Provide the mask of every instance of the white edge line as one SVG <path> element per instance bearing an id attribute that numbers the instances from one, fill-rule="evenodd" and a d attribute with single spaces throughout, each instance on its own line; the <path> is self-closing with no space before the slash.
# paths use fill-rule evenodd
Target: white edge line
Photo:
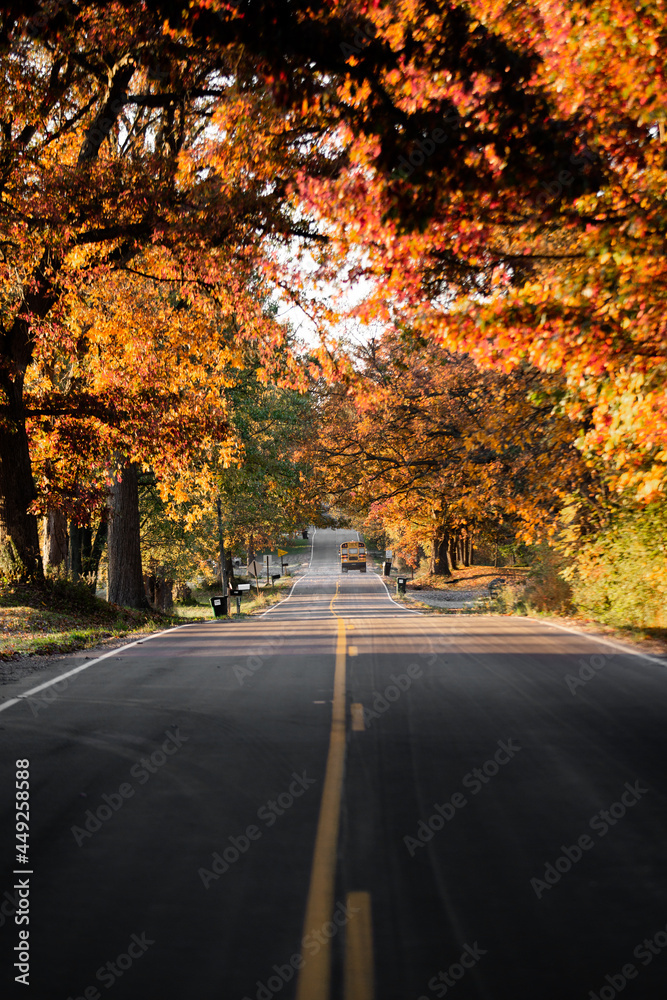
<path id="1" fill-rule="evenodd" d="M 92 660 L 35 687 L 0 705 L 0 712 L 39 692 L 48 688 L 61 681 L 81 672 L 113 655 L 126 650 L 134 646 L 177 630 L 201 624 L 197 622 L 172 627 L 149 635 L 119 647 L 115 647 L 98 657 Z"/>
<path id="2" fill-rule="evenodd" d="M 269 614 L 291 598 L 295 588 L 310 572 L 314 550 L 314 540 L 317 530 L 315 526 L 313 533 L 311 544 L 311 555 L 307 571 L 303 576 L 296 579 L 287 597 L 278 602 L 261 615 L 257 616 L 257 621 Z"/>
<path id="3" fill-rule="evenodd" d="M 566 626 L 539 618 L 534 618 L 527 616 L 513 616 L 521 619 L 559 629 L 584 638 L 607 645 L 623 653 L 639 657 L 653 663 L 659 664 L 663 667 L 667 667 L 667 660 L 658 658 L 647 654 L 611 640 Z"/>
<path id="4" fill-rule="evenodd" d="M 386 584 L 384 580 L 381 575 L 375 572 L 373 574 L 378 578 L 385 588 L 389 600 L 404 611 L 408 613 L 415 614 L 420 616 L 424 616 L 424 613 L 416 610 L 406 608 L 398 602 L 395 601 L 391 596 L 389 592 Z"/>

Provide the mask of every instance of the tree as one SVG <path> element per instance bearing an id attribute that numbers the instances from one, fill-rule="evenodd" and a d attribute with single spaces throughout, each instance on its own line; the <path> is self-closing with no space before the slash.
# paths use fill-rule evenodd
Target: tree
<path id="1" fill-rule="evenodd" d="M 111 488 L 108 545 L 109 583 L 107 595 L 108 602 L 124 606 L 137 607 L 146 606 L 147 602 L 144 591 L 140 544 L 140 534 L 137 475 L 139 474 L 136 463 L 127 463 L 120 473 L 120 477 Z"/>
<path id="2" fill-rule="evenodd" d="M 337 174 L 303 186 L 310 208 L 326 219 L 341 262 L 357 259 L 353 277 L 367 279 L 373 290 L 355 310 L 359 317 L 402 322 L 453 350 L 468 350 L 478 362 L 495 367 L 527 362 L 547 372 L 562 371 L 567 378 L 567 410 L 584 424 L 580 447 L 603 466 L 613 489 L 633 489 L 643 501 L 664 494 L 667 460 L 663 446 L 667 425 L 665 326 L 665 128 L 667 89 L 657 55 L 666 26 L 663 8 L 648 4 L 541 2 L 517 5 L 478 0 L 468 5 L 414 4 L 391 14 L 383 7 L 368 9 L 375 43 L 348 57 L 351 77 L 367 69 L 366 85 L 347 88 L 360 116 L 372 105 L 371 63 L 382 41 L 404 56 L 402 69 L 384 74 L 386 102 L 413 121 L 421 115 L 425 126 L 398 170 L 388 154 L 394 132 L 378 117 L 374 136 L 350 124 L 346 132 L 349 165 Z M 436 132 L 427 115 L 448 101 L 452 111 Z"/>
<path id="3" fill-rule="evenodd" d="M 563 389 L 561 380 L 528 368 L 502 373 L 479 369 L 467 355 L 454 354 L 432 343 L 415 344 L 413 336 L 396 331 L 358 351 L 357 364 L 340 383 L 320 389 L 320 442 L 315 446 L 323 478 L 339 502 L 392 533 L 409 551 L 422 544 L 431 551 L 431 572 L 448 575 L 459 560 L 465 563 L 472 533 L 510 519 L 528 536 L 548 533 L 565 498 L 573 488 L 591 488 L 591 477 L 574 445 L 576 428 L 556 411 Z"/>
<path id="4" fill-rule="evenodd" d="M 237 75 L 225 76 L 226 60 L 179 42 L 138 3 L 125 15 L 119 6 L 113 19 L 105 8 L 68 5 L 35 32 L 22 14 L 4 15 L 2 60 L 5 85 L 0 102 L 0 180 L 3 192 L 0 214 L 2 296 L 0 302 L 0 543 L 15 574 L 39 577 L 41 566 L 34 506 L 37 496 L 30 456 L 32 418 L 63 417 L 55 433 L 62 434 L 66 416 L 73 417 L 73 436 L 83 420 L 136 423 L 148 402 L 158 403 L 154 386 L 144 381 L 140 365 L 122 401 L 104 396 L 101 374 L 93 394 L 66 369 L 90 364 L 90 336 L 82 317 L 90 313 L 91 299 L 98 299 L 97 326 L 106 319 L 100 300 L 111 285 L 137 275 L 153 289 L 158 310 L 162 289 L 168 288 L 176 300 L 234 318 L 237 339 L 252 338 L 266 357 L 280 345 L 279 327 L 268 322 L 251 291 L 269 234 L 274 241 L 308 232 L 296 222 L 282 191 L 281 173 L 291 175 L 302 158 L 293 137 L 275 140 L 288 129 L 261 94 L 244 93 Z M 161 404 L 173 412 L 183 387 L 177 383 Z M 122 316 L 115 309 L 120 347 L 130 349 Z M 154 332 L 154 368 L 159 368 L 159 326 Z M 278 196 L 266 196 L 267 182 L 278 188 Z M 53 384 L 63 372 L 68 389 Z M 253 119 L 264 125 L 254 137 Z M 245 169 L 254 156 L 255 168 Z"/>
<path id="5" fill-rule="evenodd" d="M 373 5 L 337 0 L 323 10 L 302 0 L 244 0 L 239 4 L 123 0 L 109 10 L 90 0 L 46 10 L 29 1 L 0 4 L 6 88 L 0 104 L 2 326 L 0 383 L 4 398 L 0 436 L 0 527 L 7 559 L 27 573 L 39 573 L 24 389 L 46 343 L 57 345 L 63 358 L 75 350 L 65 299 L 115 271 L 146 264 L 140 254 L 159 253 L 150 281 L 169 281 L 187 297 L 193 286 L 217 287 L 229 316 L 232 302 L 244 332 L 258 316 L 247 290 L 256 272 L 299 300 L 305 278 L 344 285 L 365 279 L 370 292 L 351 310 L 356 318 L 390 326 L 398 322 L 491 368 L 527 364 L 566 376 L 563 404 L 582 427 L 581 447 L 604 464 L 613 489 L 633 488 L 644 501 L 661 494 L 667 472 L 664 326 L 664 136 L 667 93 L 657 55 L 665 28 L 663 8 L 638 4 L 539 0 L 518 6 L 484 0 Z M 317 272 L 297 266 L 300 247 L 316 248 Z M 337 318 L 328 301 L 318 309 L 321 320 Z M 323 370 L 336 374 L 323 349 Z"/>
<path id="6" fill-rule="evenodd" d="M 228 370 L 225 394 L 230 420 L 230 436 L 227 450 L 218 446 L 207 454 L 201 453 L 192 459 L 187 475 L 181 479 L 181 500 L 175 499 L 175 491 L 167 484 L 162 484 L 167 516 L 187 531 L 200 564 L 206 559 L 218 561 L 217 521 L 216 504 L 220 499 L 226 548 L 230 560 L 232 552 L 247 552 L 251 558 L 260 547 L 273 547 L 286 535 L 317 519 L 323 502 L 320 483 L 306 455 L 317 429 L 312 400 L 308 394 L 268 379 L 255 352 L 248 346 L 239 358 L 239 366 Z"/>

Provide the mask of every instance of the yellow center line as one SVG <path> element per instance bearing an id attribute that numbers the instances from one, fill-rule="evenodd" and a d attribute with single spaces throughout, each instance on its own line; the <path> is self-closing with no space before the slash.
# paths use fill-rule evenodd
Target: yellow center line
<path id="1" fill-rule="evenodd" d="M 339 581 L 336 581 L 336 589 L 330 603 L 330 610 L 333 614 L 337 616 L 333 606 L 336 599 L 338 595 L 339 589 Z"/>
<path id="2" fill-rule="evenodd" d="M 363 712 L 363 704 L 359 703 L 352 703 L 350 707 L 351 709 L 351 716 L 352 722 L 351 727 L 352 731 L 365 731 L 365 724 Z"/>
<path id="3" fill-rule="evenodd" d="M 332 717 L 329 748 L 317 830 L 303 933 L 304 938 L 309 934 L 321 933 L 325 925 L 330 922 L 333 911 L 338 836 L 344 773 L 346 740 L 346 641 L 344 620 L 337 616 L 338 622 Z M 331 980 L 331 939 L 326 937 L 326 942 L 314 956 L 308 958 L 299 973 L 296 1000 L 329 1000 Z M 335 594 L 330 606 L 333 613 L 333 604 L 338 591 L 338 583 Z"/>
<path id="4" fill-rule="evenodd" d="M 355 914 L 346 927 L 344 986 L 344 1000 L 374 1000 L 373 942 L 372 931 L 371 898 L 368 892 L 357 891 L 348 893 L 347 898 L 348 911 Z"/>

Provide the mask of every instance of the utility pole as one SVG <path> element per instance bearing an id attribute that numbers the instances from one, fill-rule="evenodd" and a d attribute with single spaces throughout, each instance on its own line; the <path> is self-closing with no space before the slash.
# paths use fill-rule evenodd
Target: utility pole
<path id="1" fill-rule="evenodd" d="M 217 511 L 219 535 L 220 553 L 220 569 L 222 592 L 226 602 L 227 613 L 228 611 L 228 586 L 226 564 L 226 559 L 224 545 L 224 539 L 222 519 L 221 501 L 219 497 L 217 500 Z"/>

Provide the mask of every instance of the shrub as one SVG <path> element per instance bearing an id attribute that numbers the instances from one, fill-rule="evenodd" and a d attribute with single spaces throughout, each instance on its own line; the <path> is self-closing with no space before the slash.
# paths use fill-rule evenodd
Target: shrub
<path id="1" fill-rule="evenodd" d="M 553 548 L 545 543 L 537 548 L 535 561 L 528 577 L 524 598 L 527 605 L 534 610 L 546 612 L 569 613 L 573 612 L 573 592 L 570 584 L 561 574 L 568 568 L 565 559 Z"/>
<path id="2" fill-rule="evenodd" d="M 521 583 L 508 583 L 503 584 L 498 590 L 493 598 L 491 606 L 492 610 L 507 614 L 518 613 L 522 613 L 526 610 L 525 595 L 525 586 Z"/>
<path id="3" fill-rule="evenodd" d="M 573 558 L 573 564 L 569 574 L 574 600 L 578 608 L 600 621 L 616 627 L 667 628 L 667 505 L 655 503 L 643 509 L 625 508 L 615 513 L 607 527 L 590 540 L 582 539 Z"/>

